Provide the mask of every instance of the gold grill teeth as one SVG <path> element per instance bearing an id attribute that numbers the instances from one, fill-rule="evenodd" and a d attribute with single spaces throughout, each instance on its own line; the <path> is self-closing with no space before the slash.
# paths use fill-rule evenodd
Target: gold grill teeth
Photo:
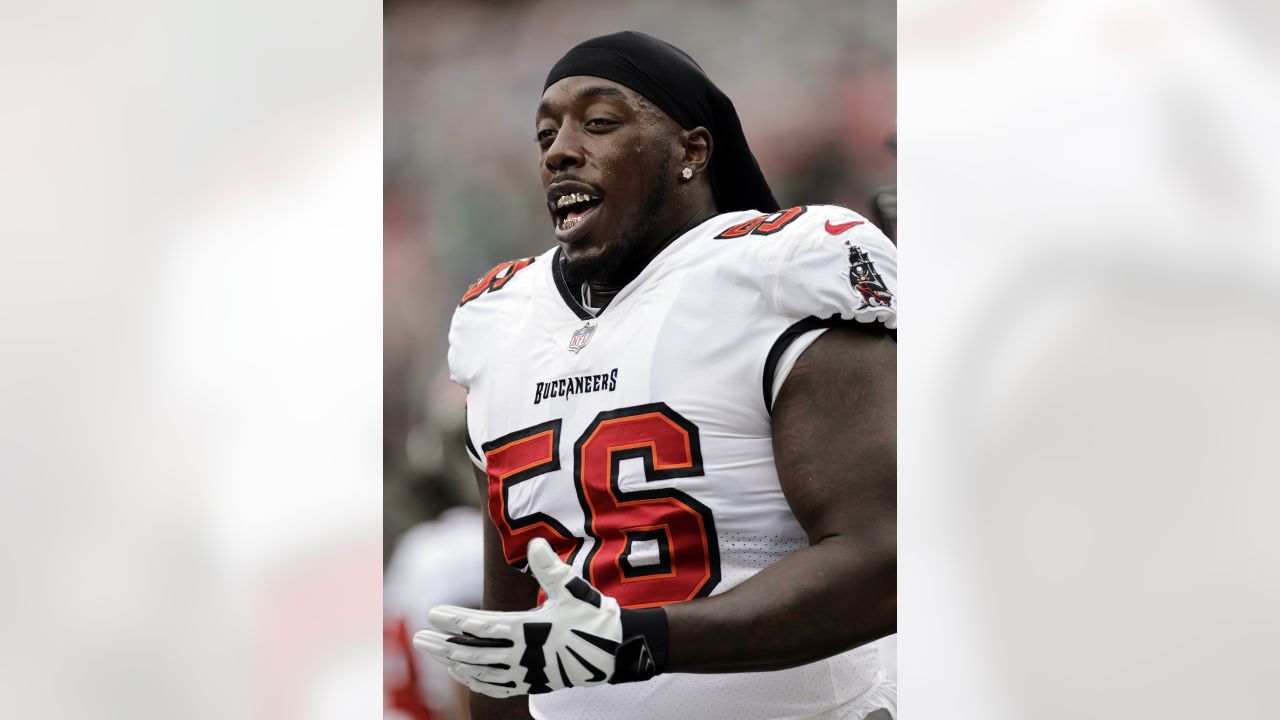
<path id="1" fill-rule="evenodd" d="M 557 209 L 562 209 L 570 205 L 591 200 L 592 196 L 582 193 L 574 193 L 562 196 L 557 200 L 556 205 Z"/>

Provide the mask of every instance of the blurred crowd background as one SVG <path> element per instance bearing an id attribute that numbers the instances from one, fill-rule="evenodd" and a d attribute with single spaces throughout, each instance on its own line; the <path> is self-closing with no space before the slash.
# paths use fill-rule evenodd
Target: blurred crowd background
<path id="1" fill-rule="evenodd" d="M 456 712 L 448 681 L 432 684 L 431 671 L 407 649 L 407 638 L 426 621 L 422 614 L 434 602 L 479 604 L 478 575 L 468 575 L 464 560 L 479 564 L 479 553 L 460 549 L 479 541 L 479 514 L 456 510 L 437 521 L 448 509 L 480 502 L 461 440 L 465 395 L 447 379 L 447 325 L 465 286 L 499 261 L 539 254 L 554 243 L 539 180 L 533 118 L 547 72 L 558 57 L 583 39 L 630 28 L 657 36 L 688 52 L 735 103 L 750 143 L 781 205 L 837 203 L 878 219 L 888 209 L 896 174 L 893 140 L 896 117 L 896 9 L 893 1 L 804 0 L 796 2 L 584 2 L 579 0 L 388 2 L 385 17 L 384 183 L 384 547 L 388 560 L 386 588 L 389 700 L 404 713 L 414 714 L 410 685 L 423 684 L 437 715 Z M 433 549 L 432 543 L 447 544 L 454 557 Z M 473 576 L 473 588 L 449 579 Z"/>

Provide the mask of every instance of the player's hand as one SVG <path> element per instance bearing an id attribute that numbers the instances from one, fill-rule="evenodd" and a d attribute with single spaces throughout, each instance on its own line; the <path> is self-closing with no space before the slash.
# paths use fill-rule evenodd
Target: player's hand
<path id="1" fill-rule="evenodd" d="M 432 608 L 427 619 L 437 630 L 421 630 L 414 635 L 413 645 L 446 665 L 451 677 L 478 693 L 501 698 L 524 694 L 537 694 L 565 688 L 647 680 L 662 670 L 666 653 L 666 619 L 662 609 L 632 611 L 620 609 L 616 601 L 595 589 L 558 558 L 544 538 L 528 543 L 528 565 L 548 598 L 540 608 L 521 612 L 490 612 L 445 605 Z"/>

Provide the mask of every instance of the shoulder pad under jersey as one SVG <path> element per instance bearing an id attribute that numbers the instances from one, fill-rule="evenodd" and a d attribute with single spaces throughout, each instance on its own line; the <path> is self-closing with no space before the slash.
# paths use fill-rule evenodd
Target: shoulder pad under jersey
<path id="1" fill-rule="evenodd" d="M 455 310 L 450 327 L 448 361 L 451 379 L 468 390 L 481 361 L 488 351 L 484 345 L 493 328 L 503 326 L 503 314 L 510 311 L 511 303 L 502 301 L 515 296 L 509 288 L 519 273 L 541 258 L 532 257 L 503 262 L 495 266 L 468 286 Z"/>
<path id="2" fill-rule="evenodd" d="M 759 275 L 757 279 L 775 311 L 784 316 L 798 320 L 810 317 L 829 318 L 834 316 L 862 322 L 881 322 L 890 329 L 896 327 L 897 293 L 896 248 L 881 231 L 860 215 L 843 207 L 826 205 L 811 205 L 785 209 L 773 214 L 757 216 L 723 231 L 714 237 L 718 240 L 733 240 L 742 244 L 742 254 L 749 267 L 743 269 Z"/>

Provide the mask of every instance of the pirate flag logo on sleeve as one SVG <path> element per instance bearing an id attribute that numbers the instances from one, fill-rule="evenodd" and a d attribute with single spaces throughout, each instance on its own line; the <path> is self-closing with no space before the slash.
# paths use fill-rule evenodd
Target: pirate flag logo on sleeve
<path id="1" fill-rule="evenodd" d="M 859 246 L 852 244 L 847 240 L 843 243 L 848 250 L 850 263 L 849 278 L 852 288 L 860 297 L 863 303 L 860 309 L 870 307 L 883 307 L 888 308 L 892 306 L 893 296 L 885 285 L 882 278 L 864 250 Z"/>

